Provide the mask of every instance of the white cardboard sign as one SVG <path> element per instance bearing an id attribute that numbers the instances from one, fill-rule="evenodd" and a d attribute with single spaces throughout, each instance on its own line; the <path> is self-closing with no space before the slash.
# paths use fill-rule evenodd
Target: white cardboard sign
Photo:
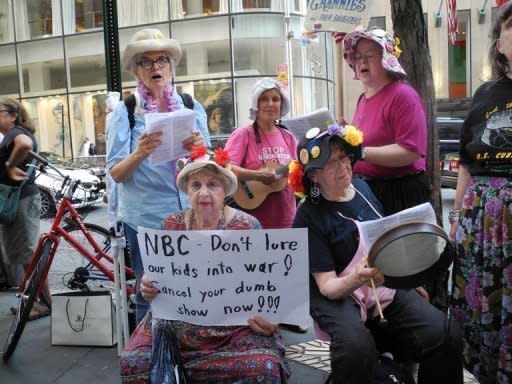
<path id="1" fill-rule="evenodd" d="M 183 231 L 156 230 L 139 227 L 138 240 L 145 273 L 161 291 L 151 303 L 154 317 L 172 320 L 180 320 L 200 325 L 246 325 L 249 318 L 258 315 L 273 323 L 286 323 L 306 326 L 310 324 L 309 305 L 308 237 L 306 228 L 261 230 Z"/>
<path id="2" fill-rule="evenodd" d="M 313 32 L 323 31 L 344 32 L 348 33 L 353 31 L 356 26 L 361 25 L 365 25 L 368 12 L 372 4 L 373 0 L 357 0 L 337 1 L 315 0 L 308 0 L 305 25 L 306 30 Z"/>

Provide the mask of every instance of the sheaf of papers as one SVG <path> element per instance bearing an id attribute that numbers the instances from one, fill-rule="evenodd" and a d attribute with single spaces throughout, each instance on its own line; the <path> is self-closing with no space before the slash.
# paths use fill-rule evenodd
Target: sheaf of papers
<path id="1" fill-rule="evenodd" d="M 410 222 L 426 222 L 432 224 L 437 224 L 435 213 L 430 203 L 424 203 L 404 210 L 389 216 L 374 220 L 360 222 L 359 225 L 360 235 L 369 249 L 380 236 L 392 228 L 398 225 Z"/>
<path id="2" fill-rule="evenodd" d="M 186 139 L 191 136 L 195 125 L 195 113 L 189 109 L 183 109 L 178 111 L 163 113 L 149 113 L 145 114 L 146 132 L 151 133 L 162 131 L 162 135 L 160 137 L 161 143 L 149 157 L 150 163 L 154 165 L 177 159 L 186 155 L 187 151 L 183 147 L 182 142 Z"/>
<path id="3" fill-rule="evenodd" d="M 293 133 L 295 137 L 299 140 L 301 140 L 309 129 L 313 127 L 317 127 L 323 130 L 328 128 L 327 127 L 335 122 L 335 120 L 333 116 L 327 108 L 321 108 L 309 114 L 291 118 L 281 120 L 281 124 L 285 126 L 289 131 Z"/>

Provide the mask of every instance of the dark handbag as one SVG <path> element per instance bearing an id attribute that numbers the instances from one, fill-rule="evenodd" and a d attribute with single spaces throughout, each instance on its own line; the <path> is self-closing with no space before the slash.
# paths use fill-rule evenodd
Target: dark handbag
<path id="1" fill-rule="evenodd" d="M 152 360 L 151 383 L 168 384 L 186 384 L 186 379 L 179 351 L 176 338 L 171 326 L 171 321 L 159 319 L 153 319 L 152 328 Z"/>
<path id="2" fill-rule="evenodd" d="M 19 186 L 15 186 L 3 184 L 0 184 L 0 224 L 9 224 L 15 221 L 18 210 L 19 203 L 23 186 L 30 177 L 33 172 L 34 166 L 29 166 L 28 176 Z M 35 160 L 31 161 L 31 165 L 35 165 Z"/>

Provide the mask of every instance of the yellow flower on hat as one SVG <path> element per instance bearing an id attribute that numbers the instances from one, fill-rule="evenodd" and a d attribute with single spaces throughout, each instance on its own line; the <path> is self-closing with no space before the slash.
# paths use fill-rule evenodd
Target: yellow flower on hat
<path id="1" fill-rule="evenodd" d="M 160 40 L 164 39 L 164 35 L 159 31 L 155 33 L 154 37 L 155 39 Z"/>
<path id="2" fill-rule="evenodd" d="M 395 37 L 394 40 L 394 50 L 393 55 L 397 58 L 399 58 L 402 52 L 402 51 L 399 47 L 400 43 L 400 39 L 399 37 Z"/>
<path id="3" fill-rule="evenodd" d="M 357 146 L 361 144 L 363 140 L 363 133 L 353 125 L 345 125 L 344 129 L 342 133 L 342 138 L 349 144 L 353 146 Z"/>

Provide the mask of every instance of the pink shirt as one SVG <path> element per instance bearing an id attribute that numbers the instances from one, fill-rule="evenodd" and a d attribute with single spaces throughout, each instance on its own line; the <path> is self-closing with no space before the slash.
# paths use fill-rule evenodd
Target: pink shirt
<path id="1" fill-rule="evenodd" d="M 280 129 L 271 133 L 265 133 L 259 130 L 261 142 L 257 144 L 252 125 L 237 128 L 230 136 L 225 146 L 226 151 L 229 153 L 230 161 L 234 164 L 250 170 L 254 170 L 262 168 L 266 163 L 273 162 L 283 165 L 288 165 L 292 160 L 296 159 L 297 140 L 291 133 L 284 129 Z M 253 210 L 246 211 L 255 217 L 261 222 L 263 229 L 280 228 L 291 228 L 296 210 L 296 201 L 293 191 L 288 184 L 282 191 L 270 193 L 260 206 Z"/>
<path id="2" fill-rule="evenodd" d="M 426 138 L 426 117 L 422 102 L 417 92 L 408 84 L 398 81 L 394 81 L 387 85 L 375 95 L 369 98 L 362 97 L 357 107 L 352 124 L 361 129 L 364 135 L 362 145 L 370 147 L 397 144 L 410 151 L 419 153 L 421 157 L 413 164 L 403 167 L 389 167 L 373 164 L 363 161 L 359 161 L 355 164 L 354 172 L 367 177 L 380 178 L 395 178 L 425 170 Z"/>

